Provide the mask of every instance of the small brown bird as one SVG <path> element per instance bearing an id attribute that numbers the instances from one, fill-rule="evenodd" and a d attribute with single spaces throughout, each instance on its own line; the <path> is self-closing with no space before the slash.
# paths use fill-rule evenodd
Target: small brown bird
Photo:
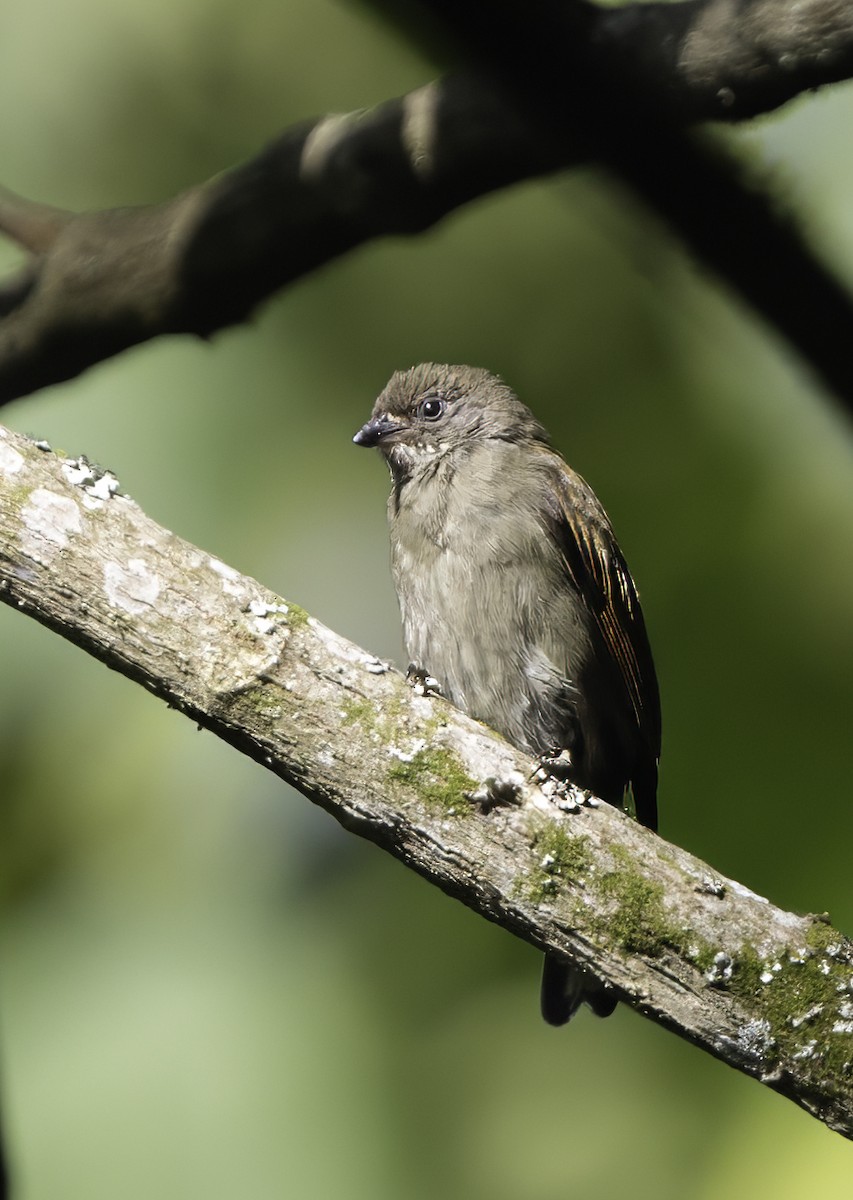
<path id="1" fill-rule="evenodd" d="M 357 445 L 378 447 L 390 468 L 392 487 L 388 508 L 393 574 L 401 610 L 406 650 L 412 662 L 438 679 L 443 694 L 460 709 L 495 729 L 523 751 L 542 756 L 568 752 L 572 782 L 620 808 L 630 788 L 637 818 L 653 830 L 657 825 L 656 796 L 661 729 L 657 680 L 637 592 L 605 512 L 591 488 L 551 446 L 546 431 L 503 381 L 485 370 L 464 366 L 424 364 L 394 375 L 376 401 L 370 421 L 354 436 Z M 553 955 L 546 955 L 541 996 L 543 1018 L 555 1025 L 567 1022 L 584 1000 L 603 1017 L 617 1004 L 604 984 Z"/>

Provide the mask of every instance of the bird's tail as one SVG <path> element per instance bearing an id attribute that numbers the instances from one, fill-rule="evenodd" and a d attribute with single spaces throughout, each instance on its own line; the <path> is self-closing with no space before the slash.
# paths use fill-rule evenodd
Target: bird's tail
<path id="1" fill-rule="evenodd" d="M 579 968 L 571 965 L 565 959 L 546 953 L 543 968 L 540 998 L 542 1016 L 547 1023 L 556 1026 L 564 1025 L 572 1018 L 582 1003 L 587 1002 L 597 1016 L 604 1017 L 611 1015 L 618 1002 L 611 989 Z"/>

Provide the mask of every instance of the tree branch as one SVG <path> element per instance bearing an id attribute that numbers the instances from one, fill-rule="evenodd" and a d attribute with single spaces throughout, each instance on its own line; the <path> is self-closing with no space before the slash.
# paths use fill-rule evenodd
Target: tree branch
<path id="1" fill-rule="evenodd" d="M 853 369 L 845 344 L 853 332 L 853 302 L 844 288 L 816 260 L 793 223 L 777 212 L 757 188 L 741 180 L 742 170 L 722 149 L 689 137 L 682 127 L 684 116 L 666 92 L 645 77 L 645 61 L 626 51 L 630 41 L 619 40 L 621 52 L 614 52 L 592 6 L 579 0 L 493 0 L 485 23 L 478 0 L 417 0 L 457 41 L 467 60 L 488 73 L 496 89 L 510 97 L 524 117 L 559 145 L 581 111 L 590 155 L 615 171 L 681 237 L 695 256 L 738 292 L 788 340 L 853 413 Z M 653 23 L 668 9 L 677 16 L 663 40 L 662 63 L 680 83 L 682 61 L 689 63 L 687 77 L 693 79 L 693 52 L 705 66 L 724 47 L 735 54 L 749 45 L 751 69 L 761 75 L 769 70 L 771 54 L 761 63 L 762 52 L 799 36 L 809 47 L 795 59 L 802 66 L 826 35 L 826 29 L 811 30 L 795 5 L 757 0 L 707 0 L 687 7 L 662 5 L 653 8 Z M 788 32 L 775 41 L 768 20 L 770 9 Z M 853 17 L 834 4 L 833 16 L 853 31 Z M 733 38 L 724 33 L 725 20 L 737 24 L 738 15 L 745 21 Z M 735 92 L 727 83 L 715 93 L 718 103 L 725 103 Z M 825 3 L 810 16 L 827 18 Z M 727 75 L 710 73 L 715 85 Z M 639 44 L 650 54 L 649 42 L 640 37 Z M 630 29 L 630 21 L 609 28 Z M 787 60 L 775 60 L 776 74 Z"/>
<path id="2" fill-rule="evenodd" d="M 853 1137 L 853 945 L 820 917 L 787 914 L 609 807 L 573 792 L 558 806 L 532 782 L 530 759 L 438 698 L 417 697 L 398 673 L 248 578 L 152 522 L 130 499 L 116 493 L 117 481 L 79 460 L 64 460 L 24 437 L 0 429 L 0 598 L 75 642 L 298 788 L 352 831 L 380 845 L 448 893 L 529 943 L 571 956 L 609 984 L 624 1003 L 790 1098 L 844 1136 Z"/>
<path id="3" fill-rule="evenodd" d="M 563 16 L 578 31 L 589 27 L 593 52 L 605 56 L 612 74 L 627 75 L 650 97 L 681 120 L 741 120 L 775 109 L 803 91 L 848 78 L 853 72 L 853 14 L 845 0 L 807 0 L 802 4 L 785 0 L 683 0 L 679 3 L 631 4 L 604 8 L 579 0 L 562 3 Z"/>
<path id="4" fill-rule="evenodd" d="M 820 376 L 846 400 L 852 396 L 848 330 L 853 322 L 849 299 L 762 196 L 738 184 L 733 167 L 691 145 L 674 126 L 703 118 L 737 120 L 775 107 L 806 89 L 847 77 L 853 72 L 853 11 L 839 0 L 692 0 L 679 4 L 638 4 L 612 11 L 576 1 L 561 7 L 559 39 L 535 31 L 535 62 L 545 50 L 551 76 L 542 95 L 558 95 L 552 119 L 533 121 L 516 113 L 518 96 L 531 90 L 521 71 L 509 102 L 476 72 L 452 76 L 366 112 L 329 116 L 292 127 L 253 160 L 157 206 L 73 215 L 0 191 L 0 229 L 32 254 L 24 269 L 0 287 L 0 403 L 70 377 L 134 344 L 167 333 L 209 334 L 244 318 L 272 292 L 366 241 L 381 235 L 421 232 L 467 201 L 511 183 L 595 157 L 611 162 L 682 235 L 692 248 L 800 348 Z M 465 6 L 451 6 L 456 21 Z"/>

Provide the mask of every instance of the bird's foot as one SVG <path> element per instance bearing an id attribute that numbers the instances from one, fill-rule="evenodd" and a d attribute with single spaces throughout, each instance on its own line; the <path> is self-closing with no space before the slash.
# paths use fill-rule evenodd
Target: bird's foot
<path id="1" fill-rule="evenodd" d="M 598 807 L 600 801 L 588 791 L 577 786 L 574 780 L 574 769 L 570 751 L 558 747 L 539 756 L 538 765 L 532 776 L 544 795 L 561 810 L 571 812 L 578 811 L 583 806 Z"/>
<path id="2" fill-rule="evenodd" d="M 571 783 L 574 769 L 570 751 L 564 748 L 554 747 L 538 757 L 539 765 L 534 775 L 538 782 L 551 778 Z"/>
<path id="3" fill-rule="evenodd" d="M 407 668 L 406 679 L 417 695 L 427 696 L 434 695 L 441 695 L 441 687 L 438 681 L 425 669 L 414 663 L 410 663 Z"/>

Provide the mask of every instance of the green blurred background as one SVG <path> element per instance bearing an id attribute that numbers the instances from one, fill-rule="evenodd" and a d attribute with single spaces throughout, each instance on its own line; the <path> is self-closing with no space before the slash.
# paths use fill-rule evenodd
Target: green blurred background
<path id="1" fill-rule="evenodd" d="M 590 1197 L 850 1197 L 853 1148 L 793 1106 L 624 1009 L 604 1023 L 585 1013 L 566 1031 L 546 1029 L 537 1016 L 538 954 L 451 901 L 185 719 L 16 612 L 0 607 L 0 862 L 0 1048 L 8 1135 L 24 1200 L 204 1200 L 344 1197 L 348 1200 L 553 1200 Z M 349 443 L 391 370 L 426 359 L 473 362 L 504 374 L 605 501 L 642 592 L 663 691 L 662 833 L 787 908 L 826 911 L 853 932 L 851 757 L 853 637 L 853 453 L 849 428 L 795 360 L 614 184 L 588 169 L 484 200 L 420 239 L 370 245 L 270 302 L 256 321 L 203 345 L 183 338 L 146 346 L 5 411 L 9 424 L 107 465 L 153 517 L 290 598 L 371 651 L 403 661 L 387 560 L 384 468 Z M 6 1 L 0 20 L 3 183 L 49 203 L 90 208 L 158 200 L 251 154 L 283 127 L 310 114 L 370 105 L 428 80 L 435 69 L 364 9 L 317 0 L 116 4 L 109 0 Z M 733 135 L 803 217 L 824 255 L 853 283 L 850 135 L 853 89 L 839 86 Z"/>

